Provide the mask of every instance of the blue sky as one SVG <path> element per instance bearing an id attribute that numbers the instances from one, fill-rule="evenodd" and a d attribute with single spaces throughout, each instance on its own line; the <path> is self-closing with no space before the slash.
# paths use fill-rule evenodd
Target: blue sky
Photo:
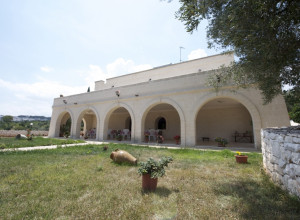
<path id="1" fill-rule="evenodd" d="M 184 61 L 220 53 L 222 51 L 207 48 L 206 29 L 206 23 L 202 24 L 192 35 L 186 32 L 183 24 L 175 18 L 175 14 L 180 4 L 176 1 L 169 3 L 165 1 L 155 0 L 55 0 L 48 1 L 34 0 L 1 0 L 0 5 L 0 90 L 1 94 L 0 103 L 0 115 L 38 115 L 51 116 L 53 100 L 61 94 L 68 95 L 86 92 L 89 86 L 94 90 L 94 81 L 171 63 L 179 63 L 179 47 L 183 46 L 181 58 Z"/>

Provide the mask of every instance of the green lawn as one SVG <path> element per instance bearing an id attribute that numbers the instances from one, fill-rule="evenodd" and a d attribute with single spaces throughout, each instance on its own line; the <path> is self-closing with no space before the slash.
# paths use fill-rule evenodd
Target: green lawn
<path id="1" fill-rule="evenodd" d="M 25 152 L 0 152 L 0 219 L 159 219 L 300 219 L 300 201 L 296 198 L 290 196 L 272 183 L 262 170 L 262 154 L 253 153 L 249 154 L 248 164 L 237 164 L 232 152 L 225 150 L 217 152 L 186 149 L 175 150 L 111 144 L 106 152 L 102 150 L 103 145 L 92 145 Z M 137 173 L 138 166 L 116 164 L 108 157 L 115 148 L 126 150 L 140 161 L 145 161 L 150 156 L 157 159 L 163 156 L 171 156 L 175 159 L 167 169 L 165 177 L 159 178 L 157 191 L 153 193 L 144 193 L 141 189 L 141 178 Z"/>
<path id="2" fill-rule="evenodd" d="M 45 138 L 41 137 L 33 137 L 32 140 L 23 139 L 19 139 L 6 137 L 1 137 L 0 140 L 0 149 L 13 148 L 30 147 L 39 146 L 58 145 L 67 144 L 80 143 L 84 143 L 84 141 L 82 140 L 62 139 Z"/>

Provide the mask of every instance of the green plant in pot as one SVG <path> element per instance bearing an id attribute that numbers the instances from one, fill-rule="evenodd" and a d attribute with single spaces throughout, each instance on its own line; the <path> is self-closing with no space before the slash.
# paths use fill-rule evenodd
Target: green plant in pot
<path id="1" fill-rule="evenodd" d="M 163 157 L 158 161 L 154 160 L 153 158 L 149 158 L 146 162 L 139 162 L 140 168 L 138 169 L 138 173 L 143 176 L 142 177 L 142 187 L 144 191 L 155 191 L 157 186 L 158 177 L 163 177 L 165 174 L 165 167 L 167 167 L 169 163 L 173 161 L 173 157 Z"/>
<path id="2" fill-rule="evenodd" d="M 221 147 L 225 147 L 228 143 L 227 139 L 219 137 L 215 138 L 215 141 L 218 142 L 218 146 Z"/>

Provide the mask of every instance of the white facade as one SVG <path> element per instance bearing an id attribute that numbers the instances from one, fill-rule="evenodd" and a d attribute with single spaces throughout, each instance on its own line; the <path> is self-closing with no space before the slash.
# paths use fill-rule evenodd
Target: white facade
<path id="1" fill-rule="evenodd" d="M 216 93 L 214 89 L 206 85 L 206 80 L 211 71 L 218 68 L 222 65 L 229 65 L 233 60 L 233 54 L 227 55 L 217 55 L 181 63 L 155 68 L 149 70 L 108 79 L 106 83 L 99 81 L 95 82 L 95 91 L 87 93 L 58 98 L 54 99 L 53 110 L 49 133 L 49 137 L 58 137 L 60 127 L 69 116 L 71 120 L 71 137 L 80 138 L 80 129 L 82 121 L 86 130 L 94 129 L 96 133 L 95 140 L 106 140 L 110 138 L 108 132 L 115 129 L 131 129 L 131 142 L 140 143 L 144 141 L 144 131 L 151 129 L 157 129 L 159 119 L 163 117 L 166 122 L 166 128 L 162 130 L 166 140 L 173 141 L 175 135 L 181 135 L 181 146 L 194 146 L 205 137 L 212 139 L 220 136 L 233 142 L 235 132 L 252 134 L 256 148 L 260 148 L 260 128 L 289 126 L 289 119 L 283 96 L 277 96 L 269 105 L 263 105 L 260 92 L 255 89 L 240 89 L 235 92 L 223 90 Z"/>

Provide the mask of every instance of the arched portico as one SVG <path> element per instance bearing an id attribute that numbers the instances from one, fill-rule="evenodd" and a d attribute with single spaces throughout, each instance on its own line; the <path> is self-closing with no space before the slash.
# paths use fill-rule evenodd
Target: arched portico
<path id="1" fill-rule="evenodd" d="M 185 121 L 184 117 L 183 112 L 179 106 L 174 100 L 170 99 L 161 98 L 150 101 L 142 111 L 143 114 L 141 119 L 140 140 L 144 142 L 144 137 L 145 131 L 153 130 L 162 130 L 163 135 L 167 142 L 175 143 L 174 136 L 179 135 L 181 136 L 181 145 L 185 145 Z"/>
<path id="2" fill-rule="evenodd" d="M 233 114 L 238 114 L 230 117 L 235 118 L 240 117 L 241 120 L 248 121 L 248 125 L 244 124 L 247 122 L 243 122 L 243 125 L 239 124 L 236 122 L 229 126 L 231 130 L 227 132 L 234 133 L 238 129 L 242 130 L 243 129 L 246 131 L 251 129 L 253 134 L 253 139 L 255 148 L 260 148 L 260 144 L 261 138 L 260 140 L 261 119 L 258 111 L 252 102 L 248 99 L 242 95 L 237 93 L 232 93 L 223 91 L 222 93 L 217 95 L 217 97 L 215 93 L 210 93 L 203 96 L 200 99 L 194 107 L 195 111 L 193 115 L 194 115 L 195 142 L 197 144 L 197 137 L 199 141 L 199 135 L 197 129 L 197 117 L 199 116 L 199 112 L 204 109 L 207 104 L 212 103 L 208 108 L 213 108 L 217 106 L 218 101 L 222 102 L 227 100 L 231 105 L 233 107 L 239 108 L 239 112 L 238 110 L 237 113 L 230 112 L 227 111 L 227 116 L 223 117 L 227 117 Z M 216 137 L 220 134 L 224 134 L 226 133 L 217 132 L 211 137 Z M 218 103 L 221 105 L 218 107 L 222 109 L 222 103 Z M 249 121 L 247 118 L 247 111 L 249 114 Z M 221 115 L 217 115 L 217 118 L 222 116 Z M 209 114 L 213 114 L 211 110 Z M 236 125 L 236 129 L 232 128 Z M 214 113 L 217 114 L 215 109 Z M 227 123 L 231 123 L 228 120 Z M 212 115 L 209 117 L 213 117 Z M 244 115 L 243 117 L 240 115 Z M 226 123 L 225 121 L 222 122 Z M 198 120 L 199 123 L 199 117 Z M 198 127 L 199 129 L 199 124 Z"/>
<path id="3" fill-rule="evenodd" d="M 66 135 L 68 135 L 68 136 L 72 134 L 72 128 L 71 124 L 73 121 L 72 113 L 68 110 L 66 110 L 60 113 L 55 121 L 55 132 L 54 137 L 62 137 Z"/>
<path id="4" fill-rule="evenodd" d="M 75 137 L 77 138 L 81 138 L 94 139 L 98 140 L 99 132 L 99 117 L 97 111 L 93 107 L 89 107 L 89 108 L 83 110 L 78 117 L 76 122 L 75 133 Z M 82 126 L 83 124 L 83 128 Z"/>
<path id="5" fill-rule="evenodd" d="M 123 103 L 119 103 L 111 106 L 109 108 L 104 115 L 105 115 L 104 120 L 102 134 L 103 132 L 103 140 L 106 140 L 115 138 L 115 135 L 112 134 L 112 132 L 117 131 L 121 131 L 123 135 L 123 139 L 124 138 L 128 141 L 133 141 L 134 139 L 135 132 L 135 128 L 134 124 L 135 120 L 133 112 L 129 106 Z"/>

